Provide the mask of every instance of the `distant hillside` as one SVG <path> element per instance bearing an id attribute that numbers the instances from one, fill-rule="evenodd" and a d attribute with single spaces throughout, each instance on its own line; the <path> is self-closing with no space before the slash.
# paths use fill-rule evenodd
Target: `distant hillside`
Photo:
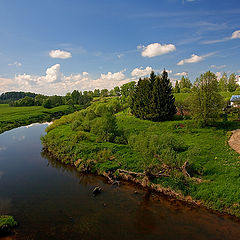
<path id="1" fill-rule="evenodd" d="M 2 93 L 0 96 L 0 103 L 8 103 L 12 101 L 16 101 L 23 98 L 27 96 L 34 98 L 37 94 L 29 92 L 5 92 L 7 93 Z"/>

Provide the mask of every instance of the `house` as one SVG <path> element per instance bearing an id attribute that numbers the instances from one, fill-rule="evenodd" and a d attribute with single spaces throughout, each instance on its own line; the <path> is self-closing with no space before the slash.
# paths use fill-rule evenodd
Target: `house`
<path id="1" fill-rule="evenodd" d="M 230 100 L 230 105 L 233 107 L 240 107 L 240 95 L 232 95 L 232 96 Z"/>

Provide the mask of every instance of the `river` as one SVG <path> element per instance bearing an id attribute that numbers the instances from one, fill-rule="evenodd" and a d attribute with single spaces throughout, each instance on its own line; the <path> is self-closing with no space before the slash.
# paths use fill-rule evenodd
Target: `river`
<path id="1" fill-rule="evenodd" d="M 240 223 L 227 216 L 219 216 L 206 210 L 195 207 L 186 206 L 176 201 L 169 201 L 163 196 L 155 195 L 135 186 L 125 183 L 119 187 L 108 184 L 105 178 L 97 176 L 78 173 L 75 168 L 61 164 L 53 159 L 44 156 L 41 152 L 42 148 L 40 136 L 44 134 L 45 124 L 33 124 L 33 125 L 10 130 L 0 135 L 0 214 L 9 214 L 15 217 L 19 224 L 16 230 L 17 234 L 7 239 L 38 239 L 45 240 L 78 239 L 95 240 L 99 239 L 124 240 L 136 239 L 187 240 L 191 239 L 195 240 L 240 239 Z M 97 196 L 93 196 L 92 191 L 98 184 L 104 191 Z"/>

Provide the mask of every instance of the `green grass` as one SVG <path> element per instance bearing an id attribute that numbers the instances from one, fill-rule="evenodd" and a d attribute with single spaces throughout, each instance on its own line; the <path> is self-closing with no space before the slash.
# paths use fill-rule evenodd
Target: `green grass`
<path id="1" fill-rule="evenodd" d="M 122 112 L 116 114 L 118 128 L 129 141 L 133 135 L 141 134 L 143 143 L 145 136 L 161 139 L 169 134 L 173 138 L 179 143 L 183 144 L 184 150 L 177 152 L 177 157 L 181 163 L 188 160 L 190 165 L 188 170 L 192 177 L 202 179 L 201 183 L 191 180 L 183 179 L 181 175 L 159 178 L 154 180 L 154 183 L 160 184 L 165 187 L 169 187 L 176 191 L 180 191 L 185 196 L 190 195 L 194 200 L 199 200 L 206 206 L 215 210 L 228 212 L 240 217 L 240 171 L 239 173 L 240 165 L 239 155 L 228 146 L 227 142 L 229 134 L 229 130 L 240 128 L 240 122 L 232 120 L 224 124 L 220 122 L 215 125 L 215 127 L 200 128 L 191 120 L 181 120 L 161 122 L 153 122 L 145 120 L 141 120 Z M 118 168 L 138 172 L 143 172 L 145 168 L 146 164 L 150 164 L 153 160 L 144 158 L 145 150 L 141 146 L 133 148 L 129 145 L 118 144 L 107 142 L 96 142 L 96 136 L 87 131 L 88 140 L 76 141 L 77 131 L 73 131 L 71 127 L 71 122 L 76 116 L 74 112 L 70 117 L 66 116 L 62 119 L 56 121 L 54 126 L 50 128 L 47 134 L 43 139 L 43 142 L 54 155 L 58 159 L 65 163 L 73 162 L 79 159 L 88 164 L 93 172 L 114 171 Z"/>
<path id="2" fill-rule="evenodd" d="M 51 109 L 47 109 L 40 106 L 22 107 L 11 107 L 7 104 L 0 104 L 0 133 L 1 133 L 7 130 L 24 125 L 27 125 L 35 122 L 48 121 L 49 121 L 53 118 L 57 118 L 65 114 L 68 114 L 74 111 L 72 108 L 67 105 L 65 105 L 57 107 Z"/>

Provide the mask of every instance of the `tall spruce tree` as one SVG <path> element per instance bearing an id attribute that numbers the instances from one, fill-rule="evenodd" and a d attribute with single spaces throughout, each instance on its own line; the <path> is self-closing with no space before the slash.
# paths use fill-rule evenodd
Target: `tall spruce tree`
<path id="1" fill-rule="evenodd" d="M 140 118 L 143 119 L 148 119 L 149 114 L 150 116 L 151 108 L 151 104 L 150 106 L 152 95 L 152 82 L 147 78 L 142 79 L 140 78 L 138 82 L 135 90 L 133 94 L 132 95 L 131 103 L 130 106 L 132 110 L 132 112 L 135 116 Z"/>
<path id="2" fill-rule="evenodd" d="M 156 76 L 153 71 L 149 78 L 139 79 L 138 83 L 132 97 L 131 105 L 130 106 L 133 114 L 137 117 L 144 119 L 148 119 L 154 121 L 159 121 L 170 120 L 176 112 L 176 108 L 174 104 L 175 99 L 172 93 L 172 87 L 166 71 L 164 70 L 161 76 Z"/>
<path id="3" fill-rule="evenodd" d="M 151 117 L 151 120 L 156 121 L 163 121 L 172 119 L 172 118 L 176 112 L 175 101 L 175 99 L 172 93 L 172 86 L 170 81 L 168 77 L 168 73 L 164 70 L 161 76 L 157 76 L 153 86 L 152 97 L 152 107 L 153 113 Z"/>

